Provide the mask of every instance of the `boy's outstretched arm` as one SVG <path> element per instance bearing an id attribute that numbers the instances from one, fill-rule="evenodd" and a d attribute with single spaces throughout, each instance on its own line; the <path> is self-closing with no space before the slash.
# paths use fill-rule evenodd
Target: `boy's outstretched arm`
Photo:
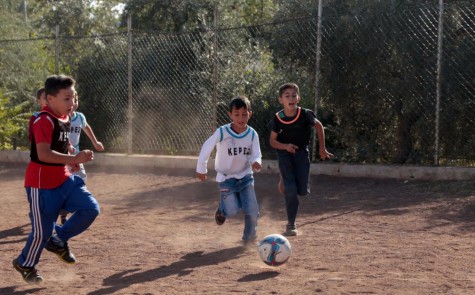
<path id="1" fill-rule="evenodd" d="M 278 135 L 275 131 L 271 131 L 269 142 L 272 148 L 280 150 L 285 150 L 290 153 L 295 153 L 298 148 L 299 147 L 295 145 L 290 143 L 289 144 L 285 144 L 278 141 L 277 139 L 277 135 Z"/>
<path id="2" fill-rule="evenodd" d="M 97 140 L 93 131 L 89 124 L 87 124 L 87 126 L 83 129 L 86 134 L 89 138 L 97 151 L 104 151 L 104 147 L 102 143 Z"/>
<path id="3" fill-rule="evenodd" d="M 73 165 L 88 162 L 92 160 L 94 155 L 92 151 L 88 150 L 81 151 L 76 155 L 63 154 L 50 149 L 50 143 L 42 142 L 37 144 L 37 151 L 39 160 L 43 162 L 49 163 L 64 164 Z"/>
<path id="4" fill-rule="evenodd" d="M 262 161 L 262 153 L 260 147 L 259 134 L 258 136 L 257 132 L 253 131 L 255 134 L 254 138 L 253 138 L 251 151 L 252 151 L 250 159 L 251 167 L 254 172 L 258 172 L 261 170 L 262 166 L 261 167 Z"/>
<path id="5" fill-rule="evenodd" d="M 317 135 L 319 144 L 319 154 L 321 159 L 324 160 L 328 158 L 332 158 L 333 156 L 333 154 L 328 152 L 326 149 L 325 144 L 325 137 L 324 128 L 322 124 L 319 120 L 316 120 L 316 122 L 314 126 L 315 127 L 317 131 Z"/>
<path id="6" fill-rule="evenodd" d="M 206 140 L 202 147 L 198 158 L 197 165 L 196 169 L 197 177 L 198 178 L 203 181 L 207 179 L 207 168 L 208 160 L 217 143 L 219 142 L 220 135 L 219 134 L 219 130 L 220 129 L 216 130 L 214 134 Z"/>

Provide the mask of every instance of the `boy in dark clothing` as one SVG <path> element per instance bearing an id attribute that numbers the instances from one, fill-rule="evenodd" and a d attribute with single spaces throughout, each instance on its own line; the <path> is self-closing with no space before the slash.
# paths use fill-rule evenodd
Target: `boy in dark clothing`
<path id="1" fill-rule="evenodd" d="M 312 126 L 317 129 L 317 133 L 319 145 L 319 154 L 322 160 L 333 157 L 334 156 L 325 149 L 325 138 L 323 125 L 316 117 L 313 111 L 299 107 L 298 104 L 300 100 L 299 89 L 297 85 L 293 83 L 286 83 L 279 88 L 279 102 L 283 105 L 283 109 L 277 113 L 270 124 L 271 131 L 270 138 L 270 145 L 277 150 L 278 161 L 281 178 L 279 184 L 279 190 L 285 195 L 285 203 L 288 221 L 286 228 L 285 235 L 290 236 L 294 236 L 298 234 L 295 222 L 299 206 L 299 200 L 298 196 L 305 196 L 310 192 L 309 185 L 309 178 L 310 164 L 308 144 L 310 143 L 311 131 Z"/>

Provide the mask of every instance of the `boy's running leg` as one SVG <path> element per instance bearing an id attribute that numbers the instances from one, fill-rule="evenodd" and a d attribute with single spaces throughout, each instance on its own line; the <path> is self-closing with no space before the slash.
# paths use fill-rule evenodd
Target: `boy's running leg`
<path id="1" fill-rule="evenodd" d="M 88 190 L 81 178 L 72 176 L 64 183 L 61 187 L 66 198 L 64 209 L 69 212 L 74 212 L 62 227 L 58 225 L 55 227 L 56 235 L 51 241 L 49 245 L 53 245 L 49 250 L 56 253 L 65 262 L 72 263 L 65 251 L 69 252 L 68 240 L 86 230 L 93 222 L 100 212 L 99 204 L 94 197 Z"/>
<path id="2" fill-rule="evenodd" d="M 61 209 L 59 214 L 60 216 L 60 224 L 63 225 L 66 223 L 67 219 L 68 212 L 66 210 L 62 209 Z"/>
<path id="3" fill-rule="evenodd" d="M 296 152 L 294 156 L 295 160 L 295 176 L 297 188 L 297 194 L 300 196 L 307 196 L 310 192 L 309 179 L 310 181 L 310 161 L 309 154 L 308 150 L 302 150 Z"/>
<path id="4" fill-rule="evenodd" d="M 296 168 L 293 154 L 286 152 L 282 152 L 278 151 L 278 161 L 280 173 L 282 178 L 285 189 L 284 194 L 286 211 L 288 220 L 284 234 L 286 235 L 293 236 L 297 235 L 296 223 L 295 223 L 299 207 L 299 203 L 297 187 L 296 180 L 296 174 L 295 170 Z"/>
<path id="5" fill-rule="evenodd" d="M 281 174 L 279 174 L 278 190 L 281 194 L 284 194 L 285 192 L 285 188 L 283 183 L 283 179 Z"/>
<path id="6" fill-rule="evenodd" d="M 30 206 L 30 217 L 32 228 L 32 230 L 27 239 L 27 241 L 21 253 L 17 258 L 13 260 L 13 265 L 16 270 L 21 273 L 24 280 L 30 283 L 39 283 L 43 281 L 43 279 L 38 273 L 35 267 L 39 260 L 42 252 L 48 239 L 52 235 L 54 226 L 62 201 L 56 192 L 56 190 L 43 190 L 35 188 L 26 188 L 27 195 Z"/>
<path id="7" fill-rule="evenodd" d="M 222 225 L 227 217 L 231 217 L 235 216 L 238 212 L 239 208 L 239 203 L 235 191 L 235 187 L 236 179 L 228 179 L 223 182 L 218 183 L 220 191 L 220 203 L 218 208 L 215 214 L 215 219 L 218 225 L 222 221 Z"/>
<path id="8" fill-rule="evenodd" d="M 246 243 L 252 242 L 257 239 L 257 235 L 256 231 L 259 214 L 259 208 L 255 192 L 254 185 L 254 178 L 250 175 L 246 175 L 241 181 L 240 185 L 241 189 L 239 194 L 242 207 L 245 215 L 244 222 L 244 228 L 242 240 Z"/>

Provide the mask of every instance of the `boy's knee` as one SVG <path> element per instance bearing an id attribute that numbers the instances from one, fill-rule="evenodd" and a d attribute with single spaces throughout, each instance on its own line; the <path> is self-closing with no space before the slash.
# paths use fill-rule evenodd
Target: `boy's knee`
<path id="1" fill-rule="evenodd" d="M 256 223 L 259 217 L 259 212 L 252 212 L 252 213 L 248 215 L 251 221 L 255 223 L 255 221 Z"/>
<path id="2" fill-rule="evenodd" d="M 90 214 L 95 214 L 96 216 L 100 214 L 100 206 L 96 199 L 94 199 L 93 202 L 93 206 L 91 210 L 94 211 Z"/>
<path id="3" fill-rule="evenodd" d="M 285 196 L 288 198 L 296 198 L 298 194 L 298 192 L 296 188 L 294 187 L 285 187 L 284 192 Z"/>
<path id="4" fill-rule="evenodd" d="M 93 210 L 92 208 L 93 213 L 91 214 L 95 214 L 93 215 L 98 216 L 100 213 L 100 207 L 98 204 Z"/>
<path id="5" fill-rule="evenodd" d="M 225 212 L 226 217 L 233 217 L 237 215 L 238 213 L 238 209 L 236 208 L 229 209 L 227 208 L 226 207 Z"/>
<path id="6" fill-rule="evenodd" d="M 100 213 L 100 208 L 98 204 L 97 206 L 93 207 L 94 208 L 80 210 L 80 213 L 83 215 L 85 215 L 96 218 Z"/>
<path id="7" fill-rule="evenodd" d="M 253 204 L 247 207 L 248 208 L 243 208 L 244 210 L 244 214 L 249 216 L 257 220 L 259 217 L 259 206 L 257 204 Z"/>

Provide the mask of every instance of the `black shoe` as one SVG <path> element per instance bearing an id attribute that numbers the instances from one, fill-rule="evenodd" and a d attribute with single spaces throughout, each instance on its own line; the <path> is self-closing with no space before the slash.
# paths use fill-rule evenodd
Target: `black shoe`
<path id="1" fill-rule="evenodd" d="M 285 236 L 296 236 L 298 235 L 298 231 L 296 225 L 288 225 L 290 224 L 286 225 L 286 231 L 284 233 Z"/>
<path id="2" fill-rule="evenodd" d="M 221 225 L 225 223 L 226 219 L 226 217 L 220 209 L 219 206 L 216 210 L 215 215 L 215 220 L 218 225 Z"/>
<path id="3" fill-rule="evenodd" d="M 32 284 L 39 284 L 43 282 L 44 281 L 41 275 L 39 275 L 36 268 L 34 267 L 24 267 L 19 265 L 17 259 L 14 259 L 12 263 L 14 268 L 20 273 L 25 281 Z"/>
<path id="4" fill-rule="evenodd" d="M 75 257 L 70 251 L 67 242 L 63 242 L 58 238 L 55 236 L 51 236 L 53 237 L 50 237 L 46 244 L 45 249 L 56 254 L 62 261 L 67 263 L 72 264 L 76 262 L 76 258 Z"/>

